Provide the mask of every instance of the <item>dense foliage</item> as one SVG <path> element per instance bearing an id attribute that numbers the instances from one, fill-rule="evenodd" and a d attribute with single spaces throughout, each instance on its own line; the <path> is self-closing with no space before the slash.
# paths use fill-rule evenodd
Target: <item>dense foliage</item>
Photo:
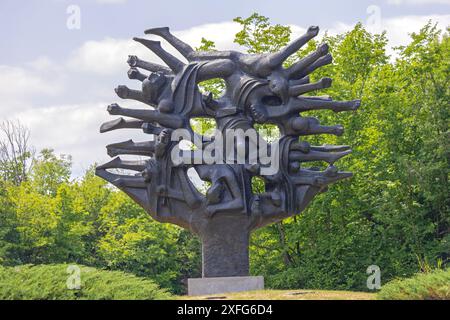
<path id="1" fill-rule="evenodd" d="M 268 286 L 281 288 L 366 289 L 366 270 L 369 265 L 378 265 L 381 269 L 383 283 L 397 277 L 409 276 L 420 270 L 420 261 L 448 261 L 450 250 L 450 228 L 448 166 L 449 158 L 448 133 L 450 54 L 448 34 L 440 34 L 430 22 L 417 34 L 413 34 L 410 45 L 397 49 L 397 59 L 387 56 L 387 36 L 370 34 L 359 24 L 347 34 L 325 38 L 332 50 L 334 63 L 315 72 L 313 81 L 327 75 L 334 79 L 333 87 L 324 92 L 339 100 L 363 98 L 360 110 L 352 114 L 338 114 L 322 112 L 318 116 L 324 124 L 343 124 L 347 132 L 341 137 L 322 136 L 309 139 L 311 143 L 350 144 L 354 153 L 338 163 L 339 168 L 355 172 L 354 178 L 331 186 L 329 191 L 319 196 L 302 215 L 262 229 L 253 234 L 251 248 L 251 269 L 253 274 L 266 276 Z M 0 265 L 9 266 L 28 264 L 77 263 L 95 267 L 123 271 L 150 278 L 175 293 L 183 292 L 186 278 L 200 276 L 200 242 L 188 232 L 173 226 L 156 223 L 125 195 L 109 187 L 89 170 L 83 178 L 70 180 L 70 157 L 56 157 L 51 150 L 44 150 L 33 162 L 29 175 L 20 185 L 3 173 L 0 182 Z M 248 18 L 234 20 L 242 25 L 242 31 L 237 34 L 236 42 L 255 53 L 275 50 L 287 43 L 291 34 L 290 28 L 271 24 L 267 18 L 255 14 Z M 204 89 L 219 94 L 222 82 L 214 80 L 204 84 Z M 204 39 L 202 46 L 212 49 L 215 43 Z M 311 43 L 297 58 L 315 49 Z M 275 135 L 273 127 L 268 126 L 265 133 Z"/>
<path id="2" fill-rule="evenodd" d="M 106 271 L 84 266 L 77 266 L 76 269 L 72 266 L 62 264 L 57 265 L 26 265 L 14 268 L 10 267 L 0 267 L 0 300 L 153 300 L 170 299 L 170 295 L 166 291 L 161 289 L 152 281 L 118 271 Z M 71 276 L 76 276 L 78 280 L 72 281 Z"/>
<path id="3" fill-rule="evenodd" d="M 261 231 L 253 238 L 252 257 L 254 273 L 267 275 L 278 287 L 308 287 L 338 289 L 365 289 L 367 267 L 374 264 L 380 267 L 384 281 L 400 276 L 410 275 L 418 270 L 418 261 L 448 261 L 450 251 L 448 162 L 449 66 L 449 38 L 442 35 L 430 23 L 417 34 L 412 34 L 412 41 L 408 46 L 397 49 L 399 57 L 392 63 L 386 54 L 386 35 L 370 35 L 360 24 L 345 35 L 325 38 L 332 48 L 335 63 L 316 72 L 315 79 L 328 75 L 335 81 L 327 93 L 337 99 L 362 98 L 362 108 L 352 115 L 331 113 L 325 118 L 321 112 L 319 118 L 325 123 L 342 123 L 347 131 L 342 137 L 323 137 L 311 139 L 313 143 L 351 144 L 354 154 L 339 162 L 339 166 L 355 173 L 354 178 L 330 187 L 329 191 L 318 197 L 302 215 Z M 280 272 L 285 274 L 287 279 L 294 278 L 298 281 L 281 281 L 285 277 Z"/>
<path id="4" fill-rule="evenodd" d="M 31 178 L 19 186 L 6 185 L 2 188 L 0 226 L 0 262 L 4 265 L 11 266 L 23 264 L 60 263 L 67 262 L 124 271 L 152 278 L 162 286 L 169 287 L 175 292 L 181 292 L 184 287 L 183 281 L 189 273 L 198 277 L 199 253 L 199 242 L 186 231 L 172 226 L 158 223 L 150 219 L 147 214 L 124 194 L 113 190 L 107 186 L 105 182 L 95 176 L 90 169 L 81 180 L 69 182 L 69 171 L 65 177 L 44 174 L 39 165 L 32 169 L 33 174 Z M 52 157 L 46 165 L 52 173 L 56 171 L 53 166 L 67 166 L 67 161 Z"/>
<path id="5" fill-rule="evenodd" d="M 377 298 L 383 300 L 450 300 L 450 269 L 445 270 L 438 270 L 428 273 L 421 273 L 407 279 L 396 279 L 386 284 L 377 295 Z"/>

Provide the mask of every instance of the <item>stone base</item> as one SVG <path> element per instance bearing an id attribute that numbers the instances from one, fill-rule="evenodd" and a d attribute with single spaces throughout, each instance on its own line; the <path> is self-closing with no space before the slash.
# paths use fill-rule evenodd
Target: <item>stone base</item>
<path id="1" fill-rule="evenodd" d="M 208 278 L 204 278 L 188 279 L 188 295 L 193 296 L 206 295 L 227 293 L 247 291 L 260 290 L 264 290 L 264 277 L 260 276 L 250 276 L 246 277 L 226 277 Z"/>

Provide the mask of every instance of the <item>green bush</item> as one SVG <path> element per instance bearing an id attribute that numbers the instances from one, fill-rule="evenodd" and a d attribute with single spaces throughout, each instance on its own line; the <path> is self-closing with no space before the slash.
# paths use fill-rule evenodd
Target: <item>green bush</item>
<path id="1" fill-rule="evenodd" d="M 0 267 L 0 300 L 152 300 L 169 299 L 170 295 L 164 290 L 159 288 L 155 283 L 150 280 L 138 277 L 118 271 L 107 271 L 83 266 L 79 266 L 81 284 L 80 289 L 69 289 L 67 284 L 69 278 L 69 284 L 74 284 L 71 279 L 75 274 L 70 269 L 68 264 L 60 264 L 56 265 L 26 265 L 15 267 Z"/>
<path id="2" fill-rule="evenodd" d="M 436 270 L 432 272 L 418 274 L 411 278 L 394 280 L 383 286 L 377 296 L 378 299 L 387 300 L 450 300 L 450 268 L 444 270 Z"/>
<path id="3" fill-rule="evenodd" d="M 300 268 L 290 268 L 285 271 L 272 275 L 266 276 L 266 286 L 271 289 L 288 290 L 292 289 L 305 288 L 305 284 L 306 282 L 304 274 Z"/>

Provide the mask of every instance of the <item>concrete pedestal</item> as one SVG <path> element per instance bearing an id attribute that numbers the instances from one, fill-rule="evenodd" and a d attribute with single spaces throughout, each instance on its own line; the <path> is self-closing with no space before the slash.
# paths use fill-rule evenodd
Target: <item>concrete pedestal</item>
<path id="1" fill-rule="evenodd" d="M 188 279 L 188 295 L 193 296 L 206 295 L 227 293 L 247 291 L 262 290 L 264 289 L 264 277 L 260 276 L 248 276 L 246 277 L 226 277 L 206 278 Z"/>
<path id="2" fill-rule="evenodd" d="M 202 241 L 202 278 L 233 277 L 245 277 L 249 275 L 249 248 L 250 228 L 248 216 L 237 214 L 231 215 L 218 215 L 213 218 L 208 220 L 199 231 L 200 237 Z"/>

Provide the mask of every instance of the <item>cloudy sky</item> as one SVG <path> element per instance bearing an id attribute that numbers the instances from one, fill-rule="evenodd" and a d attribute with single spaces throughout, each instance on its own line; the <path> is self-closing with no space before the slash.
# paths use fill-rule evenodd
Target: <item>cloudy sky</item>
<path id="1" fill-rule="evenodd" d="M 141 36 L 146 28 L 161 26 L 170 26 L 174 33 L 193 46 L 198 46 L 202 36 L 215 41 L 219 49 L 239 49 L 232 41 L 239 28 L 231 19 L 238 16 L 246 17 L 255 11 L 270 18 L 272 22 L 291 26 L 295 34 L 300 34 L 310 25 L 318 25 L 332 34 L 344 32 L 360 21 L 374 31 L 387 30 L 391 46 L 408 43 L 408 33 L 417 31 L 430 19 L 439 24 L 442 29 L 450 25 L 450 0 L 406 0 L 354 1 L 248 0 L 69 0 L 0 0 L 0 37 L 2 45 L 0 51 L 0 119 L 18 119 L 32 130 L 32 142 L 38 150 L 49 146 L 59 154 L 72 154 L 74 162 L 74 176 L 79 176 L 94 162 L 105 162 L 107 158 L 104 145 L 132 138 L 138 141 L 146 137 L 130 130 L 99 135 L 98 128 L 102 122 L 112 119 L 106 112 L 106 105 L 119 100 L 112 89 L 120 84 L 135 85 L 125 76 L 128 69 L 126 62 L 128 54 L 135 54 L 148 60 L 159 61 L 156 57 L 130 40 L 133 36 Z M 135 105 L 119 101 L 124 106 Z"/>

